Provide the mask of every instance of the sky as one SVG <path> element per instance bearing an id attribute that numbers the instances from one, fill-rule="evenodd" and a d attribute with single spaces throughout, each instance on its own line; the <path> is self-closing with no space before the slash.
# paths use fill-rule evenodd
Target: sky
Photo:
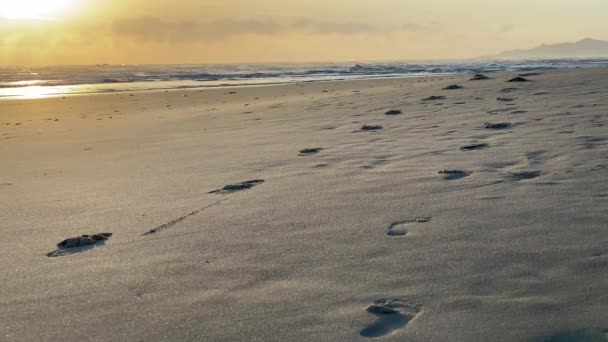
<path id="1" fill-rule="evenodd" d="M 608 25 L 606 19 L 608 0 L 299 0 L 0 0 L 0 65 L 143 64 L 282 62 L 413 60 L 463 59 L 494 54 L 506 50 L 534 47 L 541 44 L 575 41 L 585 38 L 608 40 Z"/>

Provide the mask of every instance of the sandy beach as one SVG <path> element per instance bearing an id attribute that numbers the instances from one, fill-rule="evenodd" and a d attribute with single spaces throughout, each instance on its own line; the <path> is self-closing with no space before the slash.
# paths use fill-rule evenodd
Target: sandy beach
<path id="1" fill-rule="evenodd" d="M 489 73 L 490 80 L 470 81 L 472 75 L 321 82 L 251 87 L 99 94 L 26 100 L 0 100 L 0 341 L 365 341 L 375 337 L 388 341 L 608 341 L 608 68 L 545 71 L 524 77 L 530 82 L 507 82 L 519 73 Z M 56 244 L 73 236 L 109 232 L 113 236 L 93 245 L 62 250 Z"/>

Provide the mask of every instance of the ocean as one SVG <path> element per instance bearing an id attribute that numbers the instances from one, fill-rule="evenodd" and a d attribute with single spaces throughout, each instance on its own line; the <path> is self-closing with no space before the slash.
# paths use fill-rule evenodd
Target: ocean
<path id="1" fill-rule="evenodd" d="M 35 98 L 93 93 L 124 92 L 197 88 L 245 86 L 320 81 L 395 77 L 417 77 L 473 73 L 487 73 L 503 71 L 521 72 L 535 70 L 608 66 L 608 59 L 561 59 L 559 60 L 542 60 L 434 63 L 383 62 L 351 63 L 266 64 L 216 65 L 109 65 L 75 66 L 21 67 L 0 67 L 0 98 Z"/>

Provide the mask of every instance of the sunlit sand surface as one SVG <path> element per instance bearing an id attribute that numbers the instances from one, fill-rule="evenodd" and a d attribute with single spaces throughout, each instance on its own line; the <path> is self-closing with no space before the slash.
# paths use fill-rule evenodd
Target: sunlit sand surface
<path id="1" fill-rule="evenodd" d="M 472 74 L 427 78 L 305 83 L 275 86 L 98 94 L 47 98 L 49 89 L 33 86 L 21 91 L 23 99 L 0 100 L 0 341 L 365 341 L 376 338 L 383 341 L 605 341 L 608 324 L 608 210 L 608 68 L 550 71 L 526 77 L 530 82 L 506 83 L 518 73 L 491 73 L 488 80 L 471 81 Z"/>

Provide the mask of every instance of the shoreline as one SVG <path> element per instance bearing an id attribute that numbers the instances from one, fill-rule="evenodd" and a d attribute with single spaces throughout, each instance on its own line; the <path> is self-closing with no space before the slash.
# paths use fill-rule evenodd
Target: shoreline
<path id="1" fill-rule="evenodd" d="M 331 81 L 342 80 L 427 77 L 502 72 L 528 72 L 532 70 L 558 70 L 578 68 L 595 68 L 608 66 L 608 59 L 559 59 L 553 60 L 503 61 L 482 61 L 433 63 L 393 62 L 380 63 L 376 62 L 361 62 L 353 65 L 341 63 L 277 65 L 272 64 L 252 65 L 196 65 L 188 66 L 170 65 L 164 66 L 158 65 L 144 66 L 138 65 L 111 67 L 72 66 L 33 68 L 36 79 L 26 70 L 14 70 L 0 67 L 0 75 L 5 80 L 0 83 L 0 99 L 25 97 L 30 98 L 45 96 L 72 96 L 90 93 L 107 93 L 138 92 L 152 90 L 172 90 L 186 87 L 196 89 L 235 87 Z"/>

